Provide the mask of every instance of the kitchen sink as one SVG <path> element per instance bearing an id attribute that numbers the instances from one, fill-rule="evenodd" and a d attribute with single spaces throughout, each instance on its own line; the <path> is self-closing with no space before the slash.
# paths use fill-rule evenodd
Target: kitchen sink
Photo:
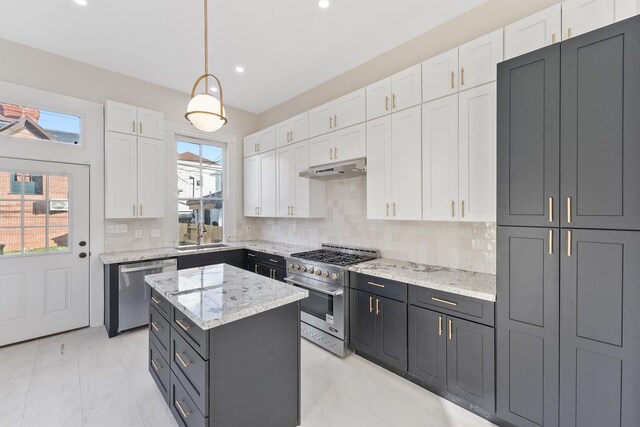
<path id="1" fill-rule="evenodd" d="M 201 250 L 215 248 L 219 248 L 226 247 L 227 245 L 220 243 L 214 243 L 210 244 L 194 245 L 181 246 L 174 248 L 180 251 L 188 251 Z"/>

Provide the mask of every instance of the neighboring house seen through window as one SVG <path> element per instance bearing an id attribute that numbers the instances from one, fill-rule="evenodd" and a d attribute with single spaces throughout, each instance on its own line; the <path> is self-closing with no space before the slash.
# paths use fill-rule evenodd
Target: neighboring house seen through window
<path id="1" fill-rule="evenodd" d="M 0 137 L 5 136 L 34 140 L 38 140 L 76 145 L 80 143 L 81 129 L 81 118 L 76 116 L 30 107 L 7 103 L 0 102 Z"/>

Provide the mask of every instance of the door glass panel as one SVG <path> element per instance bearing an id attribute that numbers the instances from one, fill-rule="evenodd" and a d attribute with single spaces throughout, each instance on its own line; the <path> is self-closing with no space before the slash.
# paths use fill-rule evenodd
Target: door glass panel
<path id="1" fill-rule="evenodd" d="M 47 248 L 46 243 L 46 235 L 47 229 L 44 227 L 40 227 L 36 228 L 24 228 L 24 253 L 45 252 Z"/>
<path id="2" fill-rule="evenodd" d="M 46 200 L 38 201 L 34 201 L 30 200 L 23 202 L 24 226 L 38 226 L 42 227 L 46 226 L 47 203 Z"/>
<path id="3" fill-rule="evenodd" d="M 57 199 L 66 200 L 69 198 L 69 176 L 49 176 L 48 198 L 52 200 L 59 200 Z"/>
<path id="4" fill-rule="evenodd" d="M 21 253 L 22 247 L 22 228 L 0 228 L 0 255 L 8 255 L 17 254 Z"/>
<path id="5" fill-rule="evenodd" d="M 4 171 L 0 171 L 0 199 L 16 200 L 20 200 L 22 197 L 22 186 L 23 176 L 16 172 Z"/>
<path id="6" fill-rule="evenodd" d="M 68 250 L 68 245 L 69 231 L 68 227 L 50 227 L 49 230 L 49 240 L 48 245 L 49 251 L 53 251 Z"/>
<path id="7" fill-rule="evenodd" d="M 326 321 L 326 314 L 333 316 L 333 296 L 328 295 L 305 288 L 309 293 L 309 297 L 305 299 L 301 300 L 301 310 L 323 321 Z"/>

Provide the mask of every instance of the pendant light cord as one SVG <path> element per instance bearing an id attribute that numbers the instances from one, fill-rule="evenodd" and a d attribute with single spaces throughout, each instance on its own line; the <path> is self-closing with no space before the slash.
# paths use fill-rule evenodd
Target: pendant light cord
<path id="1" fill-rule="evenodd" d="M 209 74 L 208 67 L 208 0 L 204 0 L 204 44 L 205 56 L 204 54 L 205 62 L 205 75 Z M 205 79 L 205 93 L 209 94 L 209 89 L 208 76 Z"/>

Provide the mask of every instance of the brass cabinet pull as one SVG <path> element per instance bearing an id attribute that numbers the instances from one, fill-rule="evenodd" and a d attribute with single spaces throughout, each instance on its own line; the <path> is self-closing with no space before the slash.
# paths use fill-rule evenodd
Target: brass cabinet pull
<path id="1" fill-rule="evenodd" d="M 187 324 L 185 324 L 183 320 L 177 319 L 176 318 L 175 323 L 178 324 L 184 331 L 188 331 L 189 330 L 191 326 Z"/>
<path id="2" fill-rule="evenodd" d="M 139 124 L 139 133 L 142 134 L 143 134 L 143 125 L 142 127 L 143 123 L 141 121 Z"/>
<path id="3" fill-rule="evenodd" d="M 392 108 L 395 109 L 396 107 L 396 96 L 397 95 L 393 94 L 392 99 Z"/>
<path id="4" fill-rule="evenodd" d="M 258 271 L 258 267 L 257 263 L 254 267 L 254 271 L 257 275 Z"/>
<path id="5" fill-rule="evenodd" d="M 443 320 L 442 316 L 438 316 L 438 335 L 441 336 L 442 336 L 443 329 L 442 326 L 442 320 Z"/>
<path id="6" fill-rule="evenodd" d="M 270 261 L 274 263 L 279 263 L 279 261 L 274 259 L 269 258 L 269 262 Z"/>
<path id="7" fill-rule="evenodd" d="M 389 109 L 389 97 L 387 96 L 385 96 L 385 111 L 388 111 Z"/>
<path id="8" fill-rule="evenodd" d="M 572 230 L 568 230 L 567 233 L 567 256 L 570 257 L 572 256 Z"/>
<path id="9" fill-rule="evenodd" d="M 333 148 L 330 148 L 330 158 L 332 161 L 333 157 Z"/>
<path id="10" fill-rule="evenodd" d="M 369 310 L 371 314 L 373 311 L 373 298 L 371 295 L 369 298 Z"/>
<path id="11" fill-rule="evenodd" d="M 176 400 L 175 403 L 180 412 L 183 417 L 183 418 L 187 418 L 191 413 L 191 411 L 185 411 L 182 406 L 181 403 L 184 401 L 180 401 Z"/>
<path id="12" fill-rule="evenodd" d="M 158 328 L 158 327 L 155 322 L 151 322 L 151 325 L 152 327 L 156 332 L 160 330 L 162 328 Z"/>
<path id="13" fill-rule="evenodd" d="M 556 43 L 556 35 L 554 32 L 552 35 L 552 44 Z"/>
<path id="14" fill-rule="evenodd" d="M 430 298 L 434 301 L 450 305 L 455 306 L 457 306 L 457 303 L 435 297 Z"/>
<path id="15" fill-rule="evenodd" d="M 151 364 L 155 371 L 159 371 L 159 370 L 161 366 L 158 366 L 155 360 L 151 360 Z"/>
<path id="16" fill-rule="evenodd" d="M 448 324 L 448 339 L 451 340 L 452 340 L 453 336 L 452 325 L 452 321 L 453 320 L 449 319 Z"/>
<path id="17" fill-rule="evenodd" d="M 389 203 L 386 203 L 386 216 L 389 217 Z"/>
<path id="18" fill-rule="evenodd" d="M 143 206 L 141 203 L 139 211 L 140 212 L 140 216 L 143 216 Z"/>
<path id="19" fill-rule="evenodd" d="M 461 82 L 461 86 L 464 86 L 465 83 L 463 82 L 465 81 L 464 78 L 464 67 L 462 67 L 460 72 Z"/>
<path id="20" fill-rule="evenodd" d="M 295 140 L 294 139 L 294 136 L 292 135 L 294 135 L 293 131 L 289 132 L 291 133 L 291 141 Z"/>
<path id="21" fill-rule="evenodd" d="M 183 359 L 183 357 L 181 357 L 185 354 L 183 353 L 176 352 L 175 354 L 178 359 L 182 365 L 186 368 L 191 364 L 191 361 Z"/>
<path id="22" fill-rule="evenodd" d="M 452 200 L 451 203 L 451 217 L 454 218 L 455 218 L 455 201 Z"/>
<path id="23" fill-rule="evenodd" d="M 338 159 L 337 154 L 337 147 L 334 147 L 334 159 Z"/>
<path id="24" fill-rule="evenodd" d="M 549 217 L 549 222 L 552 223 L 553 221 L 553 197 L 549 197 L 548 201 Z"/>
<path id="25" fill-rule="evenodd" d="M 250 253 L 248 253 L 248 256 L 250 257 L 254 257 L 257 255 Z"/>
<path id="26" fill-rule="evenodd" d="M 376 315 L 379 315 L 380 311 L 379 306 L 380 301 L 377 297 L 376 300 Z"/>
<path id="27" fill-rule="evenodd" d="M 337 124 L 337 117 L 334 113 L 334 122 L 333 120 L 334 124 L 334 128 L 335 127 L 339 126 Z"/>
<path id="28" fill-rule="evenodd" d="M 295 206 L 291 206 L 291 216 L 295 216 L 294 207 Z"/>
<path id="29" fill-rule="evenodd" d="M 548 233 L 548 241 L 549 239 L 548 247 L 548 251 L 549 255 L 552 255 L 553 253 L 553 230 L 550 229 Z"/>
<path id="30" fill-rule="evenodd" d="M 132 132 L 135 133 L 136 131 L 136 125 L 135 121 L 132 121 Z"/>
<path id="31" fill-rule="evenodd" d="M 162 301 L 158 298 L 154 296 L 154 297 L 151 298 L 154 303 L 158 305 L 160 305 Z"/>
<path id="32" fill-rule="evenodd" d="M 370 282 L 369 280 L 368 284 L 372 286 L 380 287 L 381 288 L 385 288 L 385 285 L 383 284 L 378 284 L 374 282 Z"/>
<path id="33" fill-rule="evenodd" d="M 571 223 L 572 219 L 571 215 L 572 207 L 572 201 L 571 197 L 567 197 L 567 223 Z"/>
<path id="34" fill-rule="evenodd" d="M 133 208 L 132 212 L 133 210 L 133 215 L 135 218 L 136 214 L 136 206 L 134 203 Z"/>
<path id="35" fill-rule="evenodd" d="M 393 216 L 396 216 L 396 204 L 394 201 L 393 206 Z"/>
<path id="36" fill-rule="evenodd" d="M 333 128 L 333 119 L 334 118 L 330 117 L 329 116 L 330 128 Z"/>
<path id="37" fill-rule="evenodd" d="M 567 31 L 568 37 L 569 38 L 573 37 L 572 36 L 572 28 L 570 28 L 572 27 L 568 28 L 568 33 Z"/>
<path id="38" fill-rule="evenodd" d="M 461 217 L 464 218 L 465 216 L 465 203 L 463 199 L 461 202 Z"/>
<path id="39" fill-rule="evenodd" d="M 451 71 L 451 89 L 454 89 L 455 87 L 454 78 L 455 80 L 455 75 L 453 71 Z"/>

